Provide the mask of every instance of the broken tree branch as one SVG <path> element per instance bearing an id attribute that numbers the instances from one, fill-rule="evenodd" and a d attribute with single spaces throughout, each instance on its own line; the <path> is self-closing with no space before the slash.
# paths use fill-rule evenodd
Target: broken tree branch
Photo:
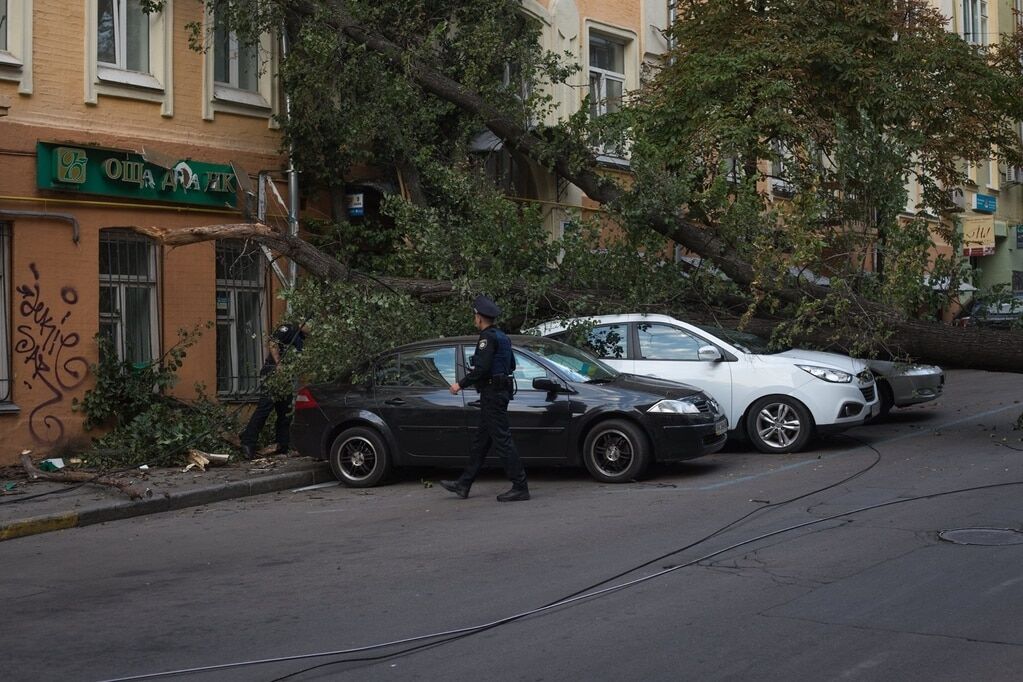
<path id="1" fill-rule="evenodd" d="M 33 480 L 39 479 L 65 483 L 92 483 L 114 487 L 126 494 L 133 500 L 152 497 L 152 489 L 139 487 L 131 482 L 86 472 L 70 472 L 66 471 L 48 472 L 38 469 L 33 463 L 29 454 L 23 452 L 20 457 L 21 464 L 29 478 Z"/>

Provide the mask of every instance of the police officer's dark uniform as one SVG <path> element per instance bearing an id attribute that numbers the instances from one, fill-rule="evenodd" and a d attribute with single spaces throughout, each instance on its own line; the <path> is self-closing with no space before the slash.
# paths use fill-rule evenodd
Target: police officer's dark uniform
<path id="1" fill-rule="evenodd" d="M 240 438 L 244 456 L 248 459 L 253 459 L 257 454 L 258 436 L 271 412 L 276 412 L 276 430 L 275 437 L 277 445 L 276 454 L 285 454 L 289 453 L 291 415 L 293 398 L 290 394 L 275 400 L 267 389 L 263 387 L 258 404 Z M 300 352 L 304 346 L 306 322 L 298 325 L 282 324 L 276 329 L 271 338 L 273 349 L 266 357 L 259 376 L 265 377 L 275 371 L 281 359 L 289 352 Z"/>
<path id="2" fill-rule="evenodd" d="M 480 332 L 476 347 L 473 368 L 462 380 L 450 386 L 453 393 L 470 386 L 476 386 L 480 392 L 481 414 L 480 423 L 473 444 L 469 462 L 458 481 L 440 480 L 441 486 L 462 498 L 467 498 L 470 488 L 483 465 L 492 445 L 504 465 L 506 473 L 513 487 L 496 498 L 500 501 L 518 501 L 530 499 L 525 471 L 513 442 L 510 431 L 507 410 L 513 391 L 512 374 L 516 366 L 510 340 L 504 332 L 493 326 L 493 321 L 500 313 L 498 306 L 485 296 L 477 296 L 472 308 L 479 317 L 476 322 Z"/>

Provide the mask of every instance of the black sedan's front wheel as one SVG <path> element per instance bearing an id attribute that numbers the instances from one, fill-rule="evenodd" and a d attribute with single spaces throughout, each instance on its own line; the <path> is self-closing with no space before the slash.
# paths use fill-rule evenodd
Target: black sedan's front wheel
<path id="1" fill-rule="evenodd" d="M 376 486 L 390 471 L 390 460 L 387 447 L 381 436 L 375 431 L 366 427 L 354 427 L 345 430 L 337 436 L 330 449 L 329 463 L 333 473 L 344 485 L 359 488 Z"/>
<path id="2" fill-rule="evenodd" d="M 584 441 L 583 457 L 584 463 L 591 476 L 600 481 L 610 483 L 623 483 L 641 477 L 648 465 L 650 456 L 648 442 L 644 433 L 636 426 L 628 421 L 613 419 L 598 424 L 589 433 Z"/>

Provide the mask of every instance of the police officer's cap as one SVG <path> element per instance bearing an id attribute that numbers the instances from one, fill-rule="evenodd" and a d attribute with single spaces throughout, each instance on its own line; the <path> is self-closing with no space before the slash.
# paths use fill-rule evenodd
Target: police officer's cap
<path id="1" fill-rule="evenodd" d="M 479 295 L 474 299 L 473 306 L 473 311 L 487 318 L 497 318 L 501 313 L 500 308 L 490 299 L 483 295 Z"/>

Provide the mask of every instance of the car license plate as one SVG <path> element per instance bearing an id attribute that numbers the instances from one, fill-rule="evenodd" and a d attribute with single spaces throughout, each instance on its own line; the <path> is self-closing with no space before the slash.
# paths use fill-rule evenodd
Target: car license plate
<path id="1" fill-rule="evenodd" d="M 880 411 L 880 406 L 879 402 L 874 404 L 871 407 L 871 417 L 874 417 L 879 415 Z"/>
<path id="2" fill-rule="evenodd" d="M 727 420 L 721 419 L 715 423 L 715 435 L 720 435 L 726 432 L 728 425 Z"/>

